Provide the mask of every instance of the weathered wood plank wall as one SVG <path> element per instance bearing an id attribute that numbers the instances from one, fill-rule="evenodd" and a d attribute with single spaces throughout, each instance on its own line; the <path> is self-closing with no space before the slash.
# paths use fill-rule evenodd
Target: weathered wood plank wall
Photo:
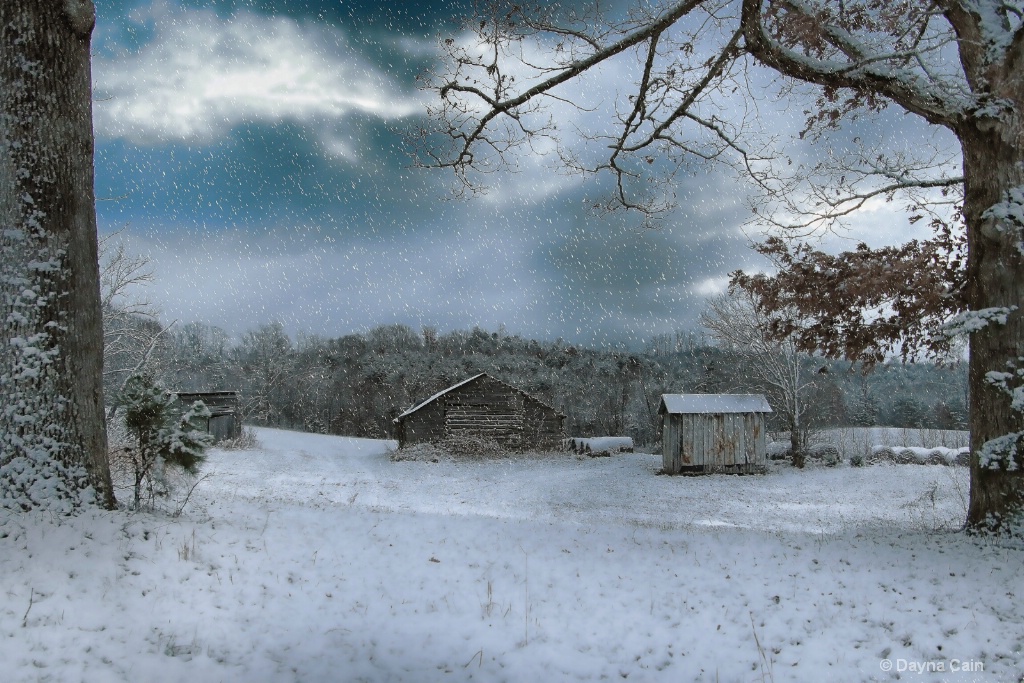
<path id="1" fill-rule="evenodd" d="M 663 468 L 666 473 L 673 474 L 688 471 L 758 472 L 765 468 L 766 446 L 763 415 L 756 413 L 736 413 L 732 414 L 669 414 L 663 416 Z"/>
<path id="2" fill-rule="evenodd" d="M 398 419 L 396 426 L 396 434 L 401 446 L 426 441 L 436 442 L 465 436 L 493 440 L 507 448 L 515 450 L 556 447 L 563 437 L 562 416 L 556 410 L 519 390 L 484 374 L 455 386 Z"/>

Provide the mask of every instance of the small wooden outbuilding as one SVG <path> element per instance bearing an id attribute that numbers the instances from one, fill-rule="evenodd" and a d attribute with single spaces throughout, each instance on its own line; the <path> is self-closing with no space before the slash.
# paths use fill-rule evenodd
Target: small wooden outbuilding
<path id="1" fill-rule="evenodd" d="M 195 401 L 202 401 L 209 410 L 211 414 L 204 429 L 214 437 L 214 442 L 240 437 L 242 428 L 237 391 L 213 391 L 211 392 L 177 392 L 179 405 L 183 411 L 192 406 Z"/>
<path id="2" fill-rule="evenodd" d="M 764 472 L 766 462 L 765 414 L 773 412 L 763 395 L 741 394 L 663 394 L 658 411 L 661 418 L 663 459 L 663 471 L 668 474 L 711 472 L 748 473 Z"/>
<path id="3" fill-rule="evenodd" d="M 437 443 L 462 436 L 492 440 L 509 450 L 553 449 L 559 447 L 563 436 L 563 423 L 565 416 L 555 409 L 523 391 L 485 374 L 481 373 L 443 390 L 404 412 L 394 420 L 396 435 L 400 447 L 423 442 Z"/>

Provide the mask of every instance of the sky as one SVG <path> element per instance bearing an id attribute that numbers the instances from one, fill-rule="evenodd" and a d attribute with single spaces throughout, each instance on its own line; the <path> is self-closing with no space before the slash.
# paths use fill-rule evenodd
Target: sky
<path id="1" fill-rule="evenodd" d="M 413 168 L 406 133 L 424 122 L 428 94 L 418 90 L 416 78 L 437 59 L 438 38 L 457 34 L 470 0 L 434 0 L 426 2 L 223 0 L 98 0 L 93 52 L 97 211 L 101 237 L 119 231 L 131 251 L 151 258 L 156 277 L 143 294 L 158 305 L 164 322 L 204 322 L 238 335 L 268 322 L 282 322 L 288 331 L 335 337 L 394 322 L 446 331 L 476 326 L 550 340 L 560 338 L 577 343 L 638 345 L 655 334 L 694 328 L 707 296 L 721 292 L 732 270 L 766 268 L 753 252 L 745 185 L 732 176 L 702 168 L 676 183 L 679 206 L 654 230 L 639 228 L 634 217 L 596 214 L 588 208 L 605 193 L 601 182 L 557 172 L 544 156 L 523 158 L 519 172 L 497 174 L 487 195 L 453 199 L 454 178 L 444 171 Z M 897 208 L 885 204 L 855 220 L 840 246 L 862 239 L 876 246 L 909 236 Z M 608 107 L 624 89 L 628 68 L 611 66 L 579 86 L 600 110 L 580 116 L 608 125 Z M 786 126 L 803 120 L 789 113 Z"/>

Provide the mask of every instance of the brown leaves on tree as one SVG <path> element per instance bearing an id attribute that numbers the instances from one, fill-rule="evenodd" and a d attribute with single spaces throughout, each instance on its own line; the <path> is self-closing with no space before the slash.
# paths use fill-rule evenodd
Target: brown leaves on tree
<path id="1" fill-rule="evenodd" d="M 820 351 L 830 357 L 860 361 L 869 366 L 895 354 L 906 360 L 923 355 L 940 359 L 950 353 L 952 340 L 943 333 L 942 325 L 954 314 L 965 309 L 966 242 L 963 233 L 940 221 L 934 221 L 935 238 L 875 250 L 862 243 L 854 250 L 831 255 L 804 244 L 773 236 L 755 246 L 756 251 L 769 258 L 779 270 L 776 275 L 732 273 L 731 285 L 749 292 L 766 313 L 798 310 L 801 325 L 794 324 L 789 316 L 772 316 L 772 335 L 781 338 L 793 335 L 801 351 Z"/>

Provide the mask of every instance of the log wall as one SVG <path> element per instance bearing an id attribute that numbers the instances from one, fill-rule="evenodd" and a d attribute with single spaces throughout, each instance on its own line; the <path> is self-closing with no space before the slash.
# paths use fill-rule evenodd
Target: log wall
<path id="1" fill-rule="evenodd" d="M 456 387 L 397 421 L 396 434 L 400 446 L 427 441 L 439 442 L 449 438 L 469 437 L 492 440 L 511 450 L 545 449 L 558 447 L 563 435 L 562 416 L 555 410 L 521 391 L 486 375 Z"/>

